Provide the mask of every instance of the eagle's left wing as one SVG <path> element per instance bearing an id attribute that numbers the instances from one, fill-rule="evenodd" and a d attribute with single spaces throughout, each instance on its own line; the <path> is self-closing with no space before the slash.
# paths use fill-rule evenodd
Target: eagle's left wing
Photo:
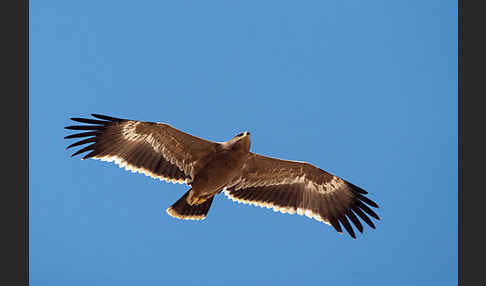
<path id="1" fill-rule="evenodd" d="M 70 119 L 86 124 L 64 127 L 67 129 L 88 131 L 66 136 L 65 139 L 80 138 L 87 138 L 70 145 L 67 148 L 85 144 L 90 144 L 75 152 L 72 156 L 82 153 L 88 152 L 82 159 L 91 158 L 106 161 L 113 161 L 122 167 L 133 172 L 140 172 L 155 178 L 168 181 L 188 184 L 193 180 L 195 175 L 206 163 L 210 154 L 216 150 L 218 143 L 196 137 L 174 128 L 167 124 L 123 119 L 103 115 L 91 114 L 98 119 L 75 118 Z"/>
<path id="2" fill-rule="evenodd" d="M 331 225 L 340 233 L 342 233 L 341 224 L 354 239 L 355 234 L 348 219 L 352 222 L 358 230 L 362 233 L 363 227 L 357 216 L 367 223 L 370 227 L 375 228 L 374 224 L 367 215 L 379 220 L 378 215 L 366 205 L 378 208 L 376 203 L 364 196 L 368 192 L 338 177 L 324 171 L 308 163 L 277 159 L 250 153 L 248 159 L 243 168 L 243 174 L 227 187 L 224 191 L 226 196 L 235 201 L 257 206 L 271 208 L 275 211 L 286 213 L 303 215 Z"/>

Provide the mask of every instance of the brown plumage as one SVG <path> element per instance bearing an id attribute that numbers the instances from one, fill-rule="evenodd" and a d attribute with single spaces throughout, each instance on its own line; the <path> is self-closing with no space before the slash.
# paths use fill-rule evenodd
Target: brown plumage
<path id="1" fill-rule="evenodd" d="M 182 197 L 167 210 L 168 215 L 181 219 L 200 220 L 206 218 L 215 194 L 222 192 L 233 201 L 268 208 L 284 213 L 304 215 L 333 226 L 336 231 L 342 233 L 342 227 L 355 239 L 355 234 L 350 222 L 362 233 L 363 227 L 359 218 L 371 227 L 376 228 L 369 216 L 379 220 L 378 216 L 370 207 L 378 208 L 377 204 L 365 196 L 366 191 L 342 179 L 308 163 L 284 160 L 263 156 L 250 152 L 250 132 L 242 132 L 226 142 L 212 142 L 183 132 L 163 123 L 146 122 L 116 118 L 103 115 L 91 114 L 98 119 L 70 118 L 74 121 L 87 124 L 64 127 L 68 129 L 85 131 L 80 133 L 69 135 L 64 139 L 87 138 L 70 145 L 66 148 L 89 144 L 76 152 L 72 156 L 87 152 L 83 159 L 90 158 L 113 162 L 127 170 L 143 173 L 151 177 L 175 183 L 184 183 L 192 187 Z"/>

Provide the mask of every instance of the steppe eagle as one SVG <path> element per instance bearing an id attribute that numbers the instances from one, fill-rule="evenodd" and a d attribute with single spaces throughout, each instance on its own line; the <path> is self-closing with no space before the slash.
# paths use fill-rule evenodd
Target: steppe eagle
<path id="1" fill-rule="evenodd" d="M 75 152 L 72 156 L 88 152 L 82 159 L 91 158 L 115 163 L 133 172 L 139 172 L 151 177 L 175 183 L 184 183 L 191 187 L 180 199 L 167 209 L 167 214 L 180 219 L 201 220 L 205 218 L 215 195 L 222 192 L 233 201 L 268 208 L 284 213 L 304 215 L 332 226 L 337 232 L 342 233 L 342 227 L 355 239 L 355 233 L 349 221 L 353 223 L 358 231 L 363 232 L 363 226 L 358 217 L 374 229 L 375 225 L 369 216 L 379 221 L 379 217 L 369 206 L 378 208 L 378 204 L 364 196 L 368 193 L 361 188 L 345 180 L 308 163 L 271 158 L 250 152 L 250 132 L 242 132 L 226 142 L 214 142 L 193 136 L 163 123 L 145 122 L 111 117 L 106 115 L 92 114 L 97 119 L 71 118 L 71 120 L 85 124 L 65 127 L 67 129 L 85 131 L 67 136 L 64 139 L 85 138 L 70 145 L 66 149 L 85 144 L 90 144 Z"/>

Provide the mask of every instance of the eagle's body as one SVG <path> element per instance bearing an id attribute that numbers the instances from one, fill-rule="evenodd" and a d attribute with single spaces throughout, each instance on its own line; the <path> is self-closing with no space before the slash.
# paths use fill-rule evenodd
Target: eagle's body
<path id="1" fill-rule="evenodd" d="M 192 188 L 187 198 L 187 202 L 192 205 L 202 203 L 202 202 L 220 192 L 242 174 L 244 164 L 248 158 L 250 146 L 250 134 L 246 132 L 226 142 L 218 144 L 214 153 L 209 155 L 210 159 L 206 165 L 199 171 L 195 174 L 194 181 L 190 184 Z"/>
<path id="2" fill-rule="evenodd" d="M 355 235 L 349 219 L 361 233 L 363 228 L 358 216 L 371 227 L 376 228 L 368 216 L 379 219 L 378 215 L 366 205 L 378 207 L 376 203 L 364 196 L 366 191 L 309 163 L 283 160 L 260 155 L 250 152 L 250 132 L 239 133 L 227 142 L 214 142 L 193 136 L 163 123 L 143 122 L 93 114 L 99 120 L 78 118 L 71 119 L 91 125 L 68 126 L 67 129 L 89 131 L 66 136 L 65 139 L 89 137 L 68 146 L 68 148 L 89 143 L 93 143 L 76 152 L 71 156 L 90 151 L 83 159 L 90 158 L 114 162 L 132 172 L 140 172 L 157 179 L 188 184 L 191 188 L 180 199 L 166 210 L 169 215 L 182 219 L 202 220 L 206 217 L 215 195 L 223 191 L 225 195 L 234 201 L 265 207 L 284 213 L 304 215 L 331 225 L 341 234 L 341 224 L 354 239 Z"/>

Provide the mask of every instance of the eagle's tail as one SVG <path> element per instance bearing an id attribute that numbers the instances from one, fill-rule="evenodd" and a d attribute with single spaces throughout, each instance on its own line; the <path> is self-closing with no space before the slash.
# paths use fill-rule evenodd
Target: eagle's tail
<path id="1" fill-rule="evenodd" d="M 188 220 L 202 220 L 206 217 L 209 210 L 211 206 L 214 196 L 211 197 L 202 203 L 197 205 L 191 205 L 187 203 L 187 196 L 191 190 L 189 190 L 177 201 L 170 207 L 165 211 L 171 216 L 179 219 Z"/>

